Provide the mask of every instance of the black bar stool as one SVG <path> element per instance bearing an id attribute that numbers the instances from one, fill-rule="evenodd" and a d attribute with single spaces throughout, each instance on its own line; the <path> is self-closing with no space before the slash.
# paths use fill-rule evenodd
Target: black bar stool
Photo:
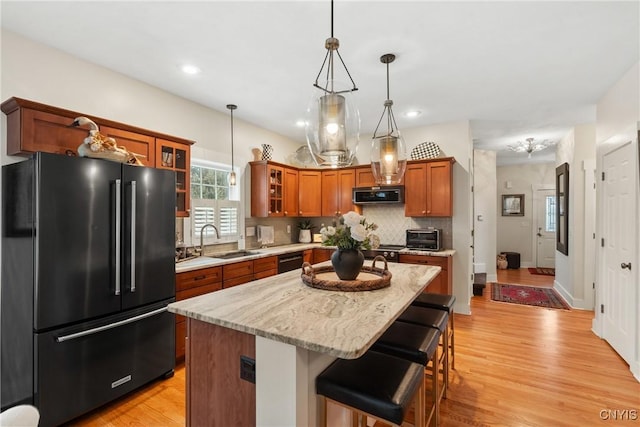
<path id="1" fill-rule="evenodd" d="M 373 345 L 371 349 L 417 363 L 421 364 L 426 368 L 431 362 L 431 372 L 437 372 L 439 339 L 441 334 L 438 329 L 402 322 L 394 322 Z M 436 427 L 440 424 L 439 413 L 439 394 L 438 375 L 431 375 L 431 405 L 425 404 L 425 424 L 429 426 L 434 419 Z"/>
<path id="2" fill-rule="evenodd" d="M 331 402 L 351 410 L 354 414 L 354 426 L 362 414 L 396 426 L 401 425 L 412 402 L 415 401 L 415 427 L 425 427 L 424 388 L 424 366 L 399 358 L 370 350 L 358 359 L 337 359 L 316 377 L 316 393 L 321 397 L 321 425 L 327 427 L 327 401 Z"/>
<path id="3" fill-rule="evenodd" d="M 455 338 L 454 315 L 454 308 L 456 299 L 454 295 L 450 295 L 430 293 L 422 293 L 413 301 L 412 305 L 429 308 L 433 308 L 445 311 L 449 314 L 449 337 L 450 365 L 451 369 L 455 369 Z"/>
<path id="4" fill-rule="evenodd" d="M 425 308 L 411 305 L 396 319 L 399 321 L 434 328 L 440 330 L 442 345 L 441 360 L 437 367 L 442 366 L 443 384 L 441 391 L 441 397 L 446 398 L 447 394 L 449 359 L 449 352 L 445 350 L 448 348 L 448 313 L 441 310 L 430 308 Z M 432 375 L 438 375 L 438 370 L 434 370 Z"/>

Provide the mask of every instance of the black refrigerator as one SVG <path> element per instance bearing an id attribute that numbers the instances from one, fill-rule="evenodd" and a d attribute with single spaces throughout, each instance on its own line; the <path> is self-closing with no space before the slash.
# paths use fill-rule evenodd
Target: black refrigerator
<path id="1" fill-rule="evenodd" d="M 2 409 L 21 403 L 31 403 L 39 409 L 43 427 L 61 424 L 127 393 L 159 377 L 172 375 L 175 362 L 175 316 L 167 311 L 167 304 L 175 300 L 175 172 L 128 165 L 103 160 L 37 153 L 25 161 L 2 167 L 2 191 L 1 362 L 0 368 Z"/>

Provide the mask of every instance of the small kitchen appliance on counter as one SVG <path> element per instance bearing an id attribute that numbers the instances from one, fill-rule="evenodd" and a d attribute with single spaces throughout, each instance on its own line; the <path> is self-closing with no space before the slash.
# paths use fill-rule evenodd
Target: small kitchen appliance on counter
<path id="1" fill-rule="evenodd" d="M 436 228 L 426 228 L 422 229 L 412 229 L 406 230 L 406 248 L 412 249 L 434 251 L 438 251 L 442 250 L 442 229 Z"/>

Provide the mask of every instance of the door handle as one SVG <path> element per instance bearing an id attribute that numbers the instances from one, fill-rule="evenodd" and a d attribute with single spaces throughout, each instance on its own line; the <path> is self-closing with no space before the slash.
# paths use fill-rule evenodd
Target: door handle
<path id="1" fill-rule="evenodd" d="M 130 288 L 130 292 L 135 292 L 136 288 L 136 231 L 136 181 L 131 181 L 131 246 L 131 250 L 130 263 L 131 261 L 130 279 L 131 283 Z"/>
<path id="2" fill-rule="evenodd" d="M 621 268 L 624 269 L 626 268 L 627 269 L 631 270 L 631 263 L 621 263 Z"/>
<path id="3" fill-rule="evenodd" d="M 121 206 L 121 180 L 116 178 L 115 183 L 115 291 L 115 295 L 120 295 L 121 289 L 120 279 L 121 271 Z"/>
<path id="4" fill-rule="evenodd" d="M 539 227 L 538 230 L 537 236 L 540 237 L 542 237 L 541 231 L 541 227 Z"/>

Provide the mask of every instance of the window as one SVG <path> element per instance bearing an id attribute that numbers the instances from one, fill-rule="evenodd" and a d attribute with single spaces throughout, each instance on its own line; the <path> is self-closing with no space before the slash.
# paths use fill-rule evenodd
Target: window
<path id="1" fill-rule="evenodd" d="M 229 186 L 228 181 L 229 170 L 225 170 L 222 166 L 213 166 L 200 164 L 195 160 L 191 167 L 191 195 L 192 201 L 191 217 L 193 242 L 199 244 L 200 238 L 200 231 L 205 224 L 213 224 L 218 230 L 221 241 L 237 241 L 239 237 L 239 226 L 240 204 L 239 200 L 231 200 L 235 189 Z M 215 230 L 211 227 L 207 227 L 204 231 L 204 243 L 210 243 L 217 241 Z"/>
<path id="2" fill-rule="evenodd" d="M 556 228 L 556 205 L 555 196 L 547 196 L 545 202 L 546 206 L 545 213 L 546 211 L 545 226 L 545 232 L 555 232 Z"/>

